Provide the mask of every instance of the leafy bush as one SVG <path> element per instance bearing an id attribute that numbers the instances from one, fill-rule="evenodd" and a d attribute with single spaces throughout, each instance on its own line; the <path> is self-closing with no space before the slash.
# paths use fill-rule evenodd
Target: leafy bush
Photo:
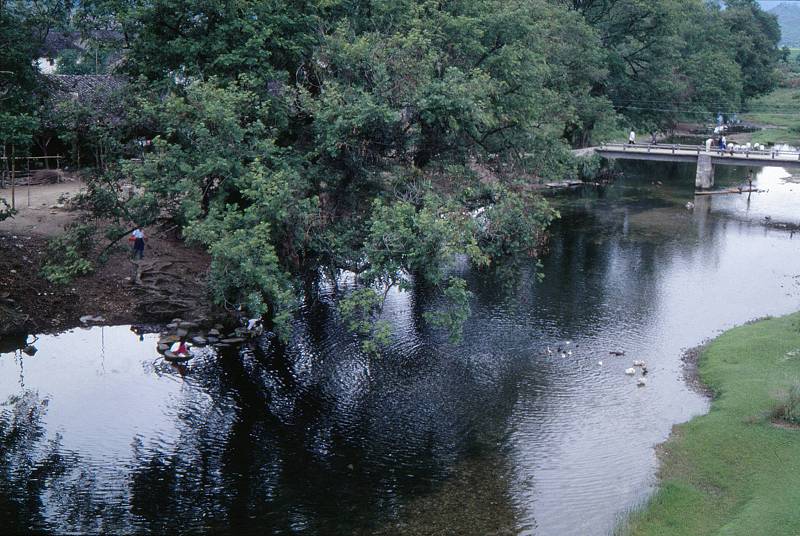
<path id="1" fill-rule="evenodd" d="M 91 251 L 96 230 L 92 225 L 76 224 L 68 229 L 66 233 L 50 240 L 48 244 L 48 253 L 49 259 L 42 269 L 42 275 L 49 281 L 56 284 L 68 284 L 73 278 L 91 273 L 94 269 L 93 263 L 86 258 Z"/>

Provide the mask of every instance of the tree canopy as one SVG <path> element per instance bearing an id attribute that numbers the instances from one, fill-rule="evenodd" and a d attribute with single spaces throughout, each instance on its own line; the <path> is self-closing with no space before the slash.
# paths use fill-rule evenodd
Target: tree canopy
<path id="1" fill-rule="evenodd" d="M 725 7 L 701 0 L 199 0 L 87 0 L 67 9 L 69 25 L 82 31 L 129 82 L 112 124 L 88 113 L 94 145 L 101 145 L 101 179 L 92 184 L 97 208 L 112 218 L 143 223 L 166 217 L 181 225 L 187 238 L 205 246 L 213 254 L 211 289 L 219 303 L 269 317 L 284 336 L 299 300 L 332 296 L 351 328 L 369 340 L 384 338 L 386 327 L 373 322 L 388 288 L 421 285 L 439 289 L 447 304 L 428 318 L 457 332 L 468 305 L 469 291 L 451 267 L 462 258 L 505 281 L 519 267 L 533 266 L 555 212 L 530 186 L 541 180 L 574 176 L 579 168 L 569 149 L 628 125 L 654 130 L 665 129 L 682 116 L 737 109 L 742 101 L 773 88 L 779 31 L 774 20 L 750 0 L 730 0 Z M 32 31 L 13 25 L 16 33 L 2 34 L 2 45 L 14 52 L 1 60 L 15 76 L 9 96 L 22 111 L 36 79 L 31 46 L 22 38 Z M 23 14 L 27 2 L 8 1 L 0 6 L 0 27 Z M 116 196 L 119 183 L 133 183 L 138 193 L 129 200 Z M 66 53 L 61 69 L 81 71 L 78 61 Z M 138 142 L 154 140 L 145 151 Z"/>

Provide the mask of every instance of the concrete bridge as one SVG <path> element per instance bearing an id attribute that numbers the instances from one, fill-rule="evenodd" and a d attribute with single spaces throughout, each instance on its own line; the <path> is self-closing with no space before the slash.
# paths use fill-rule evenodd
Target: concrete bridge
<path id="1" fill-rule="evenodd" d="M 772 166 L 781 167 L 800 167 L 800 152 L 772 149 L 761 151 L 751 150 L 745 151 L 721 150 L 716 148 L 706 151 L 704 146 L 672 144 L 604 144 L 593 149 L 595 153 L 609 159 L 621 159 L 684 162 L 691 162 L 696 163 L 697 167 L 695 184 L 697 188 L 711 188 L 714 184 L 714 165 L 722 165 L 760 167 Z"/>

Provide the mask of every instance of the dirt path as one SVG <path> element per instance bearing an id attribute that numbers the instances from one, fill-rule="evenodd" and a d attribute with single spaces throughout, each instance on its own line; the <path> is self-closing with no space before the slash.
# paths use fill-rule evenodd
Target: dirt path
<path id="1" fill-rule="evenodd" d="M 24 186 L 17 186 L 15 190 L 15 197 L 17 214 L 12 218 L 0 222 L 0 232 L 30 236 L 41 236 L 50 237 L 62 233 L 65 225 L 75 220 L 76 213 L 67 211 L 62 208 L 50 208 L 58 205 L 62 196 L 74 196 L 86 187 L 84 182 L 77 177 L 68 177 L 66 182 L 55 184 L 45 184 L 28 187 Z M 0 198 L 5 198 L 7 202 L 11 204 L 11 187 L 0 189 Z"/>

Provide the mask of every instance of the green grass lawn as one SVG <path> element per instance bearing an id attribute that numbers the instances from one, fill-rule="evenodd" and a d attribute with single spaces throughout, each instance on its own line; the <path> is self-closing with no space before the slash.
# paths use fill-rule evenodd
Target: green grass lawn
<path id="1" fill-rule="evenodd" d="M 741 118 L 745 121 L 761 125 L 770 125 L 778 128 L 766 128 L 753 134 L 752 141 L 759 143 L 787 143 L 793 145 L 800 145 L 800 89 L 779 88 L 769 94 L 750 102 L 748 107 L 755 111 L 742 114 Z"/>
<path id="2" fill-rule="evenodd" d="M 710 413 L 676 427 L 661 456 L 660 488 L 642 511 L 633 513 L 619 533 L 632 535 L 697 536 L 705 535 L 746 536 L 797 536 L 800 532 L 800 429 L 781 428 L 772 423 L 771 413 L 790 386 L 800 383 L 800 313 L 781 318 L 764 320 L 728 331 L 710 344 L 701 356 L 699 367 L 700 377 L 716 394 Z"/>

